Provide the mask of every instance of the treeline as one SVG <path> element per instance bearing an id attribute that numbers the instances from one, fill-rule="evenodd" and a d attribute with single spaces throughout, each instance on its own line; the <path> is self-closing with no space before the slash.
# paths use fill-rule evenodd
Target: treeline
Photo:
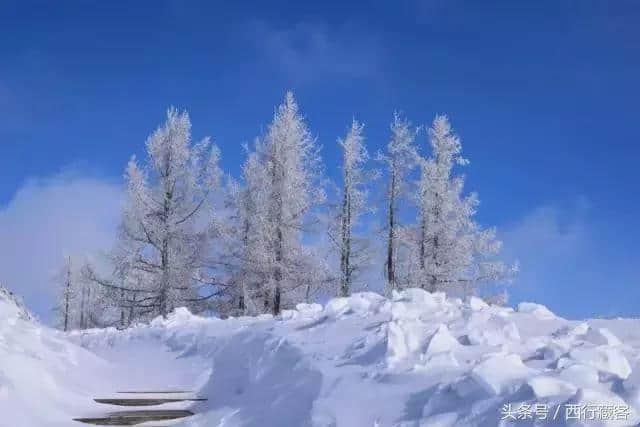
<path id="1" fill-rule="evenodd" d="M 57 309 L 62 329 L 114 326 L 123 327 L 169 313 L 176 307 L 185 306 L 194 312 L 209 312 L 219 316 L 276 313 L 324 294 L 348 296 L 360 282 L 362 271 L 375 269 L 384 280 L 384 293 L 413 286 L 462 296 L 476 293 L 480 284 L 505 282 L 516 270 L 495 259 L 501 247 L 493 229 L 482 229 L 473 219 L 479 202 L 475 193 L 463 195 L 464 176 L 453 174 L 454 166 L 468 164 L 461 154 L 461 143 L 445 116 L 437 116 L 427 131 L 430 150 L 419 149 L 415 142 L 420 130 L 396 113 L 393 118 L 386 150 L 370 157 L 365 144 L 364 125 L 354 120 L 344 138 L 337 139 L 342 155 L 341 181 L 335 197 L 326 197 L 327 184 L 318 145 L 299 110 L 293 95 L 288 92 L 282 105 L 278 107 L 266 133 L 246 148 L 247 155 L 239 180 L 224 176 L 219 166 L 220 150 L 207 139 L 192 142 L 189 114 L 169 108 L 166 122 L 151 134 L 146 142 L 147 158 L 142 162 L 132 157 L 125 171 L 126 197 L 116 243 L 103 257 L 73 261 L 70 257 L 56 279 L 60 289 Z M 383 227 L 377 235 L 365 234 L 359 221 L 370 209 L 368 187 L 381 185 L 386 187 L 386 202 L 376 210 L 384 215 Z M 415 213 L 415 220 L 407 224 L 399 220 L 405 204 Z M 311 243 L 314 237 L 325 236 L 331 247 Z M 384 245 L 372 244 L 383 239 Z"/>

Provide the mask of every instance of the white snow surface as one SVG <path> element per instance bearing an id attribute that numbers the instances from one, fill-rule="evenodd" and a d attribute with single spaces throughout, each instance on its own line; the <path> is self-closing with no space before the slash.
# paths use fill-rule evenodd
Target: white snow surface
<path id="1" fill-rule="evenodd" d="M 282 427 L 314 426 L 379 427 L 542 425 L 638 425 L 640 419 L 640 319 L 569 321 L 554 315 L 545 306 L 521 303 L 517 310 L 489 305 L 473 299 L 467 302 L 412 288 L 394 295 L 390 300 L 370 292 L 334 299 L 324 306 L 303 303 L 277 317 L 203 318 L 179 308 L 167 318 L 121 331 L 115 329 L 93 330 L 62 334 L 25 317 L 11 300 L 0 299 L 0 426 L 81 426 L 70 418 L 99 415 L 114 409 L 91 402 L 94 397 L 112 397 L 120 390 L 188 390 L 209 400 L 190 404 L 172 404 L 161 408 L 189 407 L 197 415 L 177 422 L 152 425 Z M 628 405 L 628 419 L 612 422 L 565 420 L 563 412 L 555 421 L 501 421 L 503 405 L 562 405 L 574 403 Z"/>

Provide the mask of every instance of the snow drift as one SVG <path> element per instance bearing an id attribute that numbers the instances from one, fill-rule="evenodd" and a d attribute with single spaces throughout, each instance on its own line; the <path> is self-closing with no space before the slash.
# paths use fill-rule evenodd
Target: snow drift
<path id="1" fill-rule="evenodd" d="M 21 298 L 16 295 L 0 284 L 0 307 L 2 307 L 0 314 L 4 312 L 8 316 L 10 312 L 14 316 L 21 318 L 19 319 L 30 321 L 35 320 L 35 316 L 26 308 Z"/>
<path id="2" fill-rule="evenodd" d="M 63 335 L 15 316 L 7 304 L 0 305 L 0 413 L 9 415 L 10 425 L 35 426 L 70 425 L 70 417 L 94 414 L 101 409 L 89 403 L 96 393 L 112 393 L 121 388 L 188 388 L 209 399 L 189 406 L 197 414 L 174 425 L 193 426 L 349 426 L 403 426 L 592 425 L 634 426 L 640 423 L 640 321 L 627 319 L 575 322 L 559 318 L 543 306 L 524 302 L 515 309 L 487 305 L 476 297 L 467 302 L 410 288 L 387 299 L 370 292 L 334 299 L 324 306 L 303 303 L 275 318 L 268 316 L 221 319 L 196 317 L 184 309 L 177 309 L 170 317 L 121 331 L 113 329 L 84 331 Z M 617 418 L 572 417 L 567 408 L 608 405 L 618 411 Z M 521 419 L 510 418 L 506 408 L 542 408 L 549 409 L 546 421 L 537 413 Z"/>
<path id="3" fill-rule="evenodd" d="M 90 352 L 68 341 L 67 336 L 56 331 L 40 325 L 15 296 L 6 291 L 0 290 L 0 426 L 68 426 L 70 422 L 69 414 L 79 411 L 85 410 L 84 396 L 92 392 L 92 381 L 87 379 L 87 370 L 103 370 L 105 362 Z"/>

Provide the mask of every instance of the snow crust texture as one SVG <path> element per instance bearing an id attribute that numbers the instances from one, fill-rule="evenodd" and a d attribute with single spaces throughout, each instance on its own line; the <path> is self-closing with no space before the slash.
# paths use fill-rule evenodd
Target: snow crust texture
<path id="1" fill-rule="evenodd" d="M 269 315 L 224 319 L 198 317 L 181 308 L 167 318 L 121 331 L 113 329 L 84 331 L 63 335 L 20 318 L 4 305 L 0 305 L 0 413 L 9 415 L 10 425 L 37 426 L 69 425 L 69 417 L 95 413 L 96 408 L 85 403 L 100 389 L 103 394 L 119 387 L 187 387 L 210 400 L 190 406 L 197 415 L 173 425 L 193 426 L 376 427 L 551 425 L 607 425 L 636 426 L 640 421 L 640 319 L 569 321 L 556 316 L 544 306 L 524 302 L 515 309 L 488 305 L 476 298 L 467 302 L 410 288 L 387 299 L 370 292 L 332 300 L 325 305 L 301 304 L 275 318 Z M 626 408 L 624 420 L 567 417 L 566 406 L 599 405 Z M 547 406 L 547 420 L 534 416 L 516 420 L 505 417 L 504 407 L 523 407 Z M 45 413 L 35 408 L 48 401 Z M 555 408 L 562 408 L 553 420 Z"/>

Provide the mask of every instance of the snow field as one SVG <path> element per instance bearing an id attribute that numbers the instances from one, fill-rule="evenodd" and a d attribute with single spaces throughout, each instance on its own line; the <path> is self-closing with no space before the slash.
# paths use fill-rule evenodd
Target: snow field
<path id="1" fill-rule="evenodd" d="M 198 317 L 181 308 L 165 318 L 121 332 L 114 329 L 74 332 L 67 336 L 14 316 L 4 305 L 0 309 L 0 410 L 19 420 L 19 411 L 32 411 L 33 394 L 40 404 L 48 401 L 46 415 L 32 413 L 27 426 L 66 425 L 63 418 L 93 413 L 95 407 L 87 404 L 87 396 L 96 393 L 96 383 L 104 394 L 121 387 L 185 387 L 210 400 L 190 406 L 198 414 L 175 425 L 194 426 L 401 426 L 596 425 L 637 425 L 640 421 L 640 321 L 627 319 L 577 322 L 559 318 L 542 305 L 523 303 L 516 309 L 488 305 L 475 297 L 466 302 L 410 288 L 387 299 L 371 292 L 331 300 L 327 305 L 301 304 L 275 318 L 269 315 L 222 319 Z M 606 405 L 627 408 L 626 419 L 610 420 L 565 419 L 564 405 Z M 503 421 L 505 406 L 543 405 L 553 408 L 564 406 L 556 420 Z"/>

